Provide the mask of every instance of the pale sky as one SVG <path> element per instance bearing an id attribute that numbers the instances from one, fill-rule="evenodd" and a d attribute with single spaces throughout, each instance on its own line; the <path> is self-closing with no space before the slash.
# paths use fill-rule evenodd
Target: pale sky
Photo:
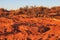
<path id="1" fill-rule="evenodd" d="M 33 5 L 40 6 L 51 7 L 56 6 L 60 6 L 60 0 L 0 0 L 0 8 L 4 8 L 9 10 L 13 9 L 17 9 L 21 7 L 23 7 L 27 5 L 30 6 L 35 6 Z"/>

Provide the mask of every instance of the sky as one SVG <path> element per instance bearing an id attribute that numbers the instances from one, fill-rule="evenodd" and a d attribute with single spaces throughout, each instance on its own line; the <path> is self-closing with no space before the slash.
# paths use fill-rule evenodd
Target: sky
<path id="1" fill-rule="evenodd" d="M 8 9 L 9 10 L 13 9 L 17 9 L 21 7 L 25 7 L 26 5 L 31 6 L 35 6 L 33 5 L 37 6 L 41 6 L 50 7 L 56 6 L 60 6 L 60 0 L 0 0 L 0 8 Z"/>

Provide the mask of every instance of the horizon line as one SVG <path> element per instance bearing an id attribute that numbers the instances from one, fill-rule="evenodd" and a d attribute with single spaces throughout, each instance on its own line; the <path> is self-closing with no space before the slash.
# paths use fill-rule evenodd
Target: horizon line
<path id="1" fill-rule="evenodd" d="M 28 6 L 28 8 L 36 6 L 34 7 L 45 7 L 49 8 L 56 7 L 60 7 L 60 6 L 44 6 L 34 5 L 30 6 L 26 5 L 22 7 L 23 6 L 21 6 L 17 8 L 12 8 L 14 9 L 8 8 L 0 7 L 1 8 L 8 10 L 16 10 L 20 8 L 24 8 L 24 7 Z"/>

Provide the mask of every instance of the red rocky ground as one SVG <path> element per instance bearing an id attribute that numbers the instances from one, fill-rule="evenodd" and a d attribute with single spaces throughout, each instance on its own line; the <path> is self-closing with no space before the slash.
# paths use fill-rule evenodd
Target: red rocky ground
<path id="1" fill-rule="evenodd" d="M 20 8 L 16 10 L 7 10 L 3 8 L 0 8 L 0 40 L 60 40 L 60 6 L 56 7 L 49 8 L 45 7 L 33 7 L 29 8 L 29 7 Z"/>
<path id="2" fill-rule="evenodd" d="M 0 19 L 0 40 L 60 40 L 60 20 L 51 18 L 20 18 L 22 17 L 16 18 L 19 20 L 14 19 L 10 19 L 2 17 Z"/>

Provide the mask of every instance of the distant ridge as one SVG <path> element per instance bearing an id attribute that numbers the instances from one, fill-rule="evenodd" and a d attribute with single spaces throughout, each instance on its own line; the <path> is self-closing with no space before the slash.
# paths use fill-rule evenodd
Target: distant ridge
<path id="1" fill-rule="evenodd" d="M 54 18 L 52 17 L 60 19 L 60 6 L 52 7 L 51 8 L 40 6 L 41 7 L 35 6 L 30 7 L 26 6 L 27 7 L 22 7 L 18 9 L 14 10 L 9 10 L 2 8 L 0 8 L 0 17 L 7 17 L 17 15 L 25 15 L 25 17 L 51 17 Z"/>

